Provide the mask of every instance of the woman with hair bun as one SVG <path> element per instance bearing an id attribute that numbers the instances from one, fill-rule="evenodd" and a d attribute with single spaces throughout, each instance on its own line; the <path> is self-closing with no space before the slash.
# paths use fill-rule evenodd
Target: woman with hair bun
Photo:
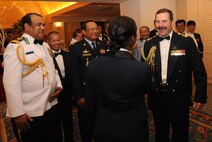
<path id="1" fill-rule="evenodd" d="M 136 32 L 137 28 L 135 22 L 132 18 L 124 16 L 119 16 L 112 20 L 109 25 L 109 34 L 111 41 L 111 48 L 109 53 L 91 61 L 88 66 L 86 82 L 86 96 L 85 94 L 86 104 L 87 131 L 92 133 L 93 138 L 95 142 L 148 142 L 148 131 L 147 110 L 144 98 L 144 93 L 150 93 L 152 83 L 151 80 L 150 70 L 147 64 L 137 61 L 130 52 L 136 40 Z"/>

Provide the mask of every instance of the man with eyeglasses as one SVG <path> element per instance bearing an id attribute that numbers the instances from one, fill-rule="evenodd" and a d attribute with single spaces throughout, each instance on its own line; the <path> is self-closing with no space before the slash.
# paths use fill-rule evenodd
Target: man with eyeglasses
<path id="1" fill-rule="evenodd" d="M 3 81 L 7 99 L 7 103 L 8 107 L 7 112 L 7 116 L 11 116 L 14 129 L 18 141 L 27 142 L 48 142 L 46 141 L 56 142 L 55 135 L 56 137 L 55 130 L 56 115 L 55 106 L 57 103 L 56 97 L 61 93 L 62 89 L 62 85 L 59 77 L 54 67 L 54 64 L 49 52 L 49 47 L 47 43 L 43 42 L 45 24 L 42 16 L 36 13 L 28 13 L 21 19 L 21 23 L 24 31 L 22 38 L 11 42 L 7 47 L 4 56 L 4 68 Z"/>
<path id="2" fill-rule="evenodd" d="M 102 55 L 106 53 L 106 47 L 103 43 L 102 41 L 96 40 L 98 39 L 98 35 L 99 33 L 97 24 L 93 21 L 89 20 L 82 23 L 82 32 L 84 36 L 84 38 L 80 41 L 71 46 L 70 48 L 71 64 L 70 62 L 71 68 L 71 79 L 73 91 L 74 99 L 75 99 L 78 110 L 78 115 L 79 121 L 80 131 L 82 142 L 88 142 L 92 140 L 89 138 L 91 134 L 87 132 L 85 132 L 85 121 L 86 121 L 84 116 L 85 106 L 85 100 L 84 96 L 85 90 L 84 91 L 85 85 L 85 75 L 87 68 L 88 65 L 91 60 Z"/>

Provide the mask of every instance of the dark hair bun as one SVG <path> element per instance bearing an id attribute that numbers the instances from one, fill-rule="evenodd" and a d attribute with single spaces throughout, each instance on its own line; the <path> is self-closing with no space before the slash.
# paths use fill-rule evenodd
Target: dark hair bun
<path id="1" fill-rule="evenodd" d="M 119 16 L 115 18 L 109 23 L 108 31 L 109 29 L 109 36 L 111 40 L 111 50 L 115 52 L 121 48 L 125 48 L 125 47 L 129 41 L 131 37 L 136 35 L 137 28 L 135 22 L 132 18 L 125 16 Z"/>

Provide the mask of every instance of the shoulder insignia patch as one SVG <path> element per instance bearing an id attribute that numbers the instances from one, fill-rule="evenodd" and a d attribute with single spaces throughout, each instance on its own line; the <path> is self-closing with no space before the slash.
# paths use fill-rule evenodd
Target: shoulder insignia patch
<path id="1" fill-rule="evenodd" d="M 28 39 L 24 37 L 25 38 L 23 38 L 26 44 L 30 44 L 30 43 Z"/>

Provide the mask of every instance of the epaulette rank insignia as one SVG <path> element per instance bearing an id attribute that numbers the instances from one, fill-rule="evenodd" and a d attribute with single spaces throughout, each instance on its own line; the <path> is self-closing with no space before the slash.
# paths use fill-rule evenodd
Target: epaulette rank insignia
<path id="1" fill-rule="evenodd" d="M 82 50 L 82 56 L 84 57 L 91 56 L 91 54 L 86 48 L 83 52 Z"/>

